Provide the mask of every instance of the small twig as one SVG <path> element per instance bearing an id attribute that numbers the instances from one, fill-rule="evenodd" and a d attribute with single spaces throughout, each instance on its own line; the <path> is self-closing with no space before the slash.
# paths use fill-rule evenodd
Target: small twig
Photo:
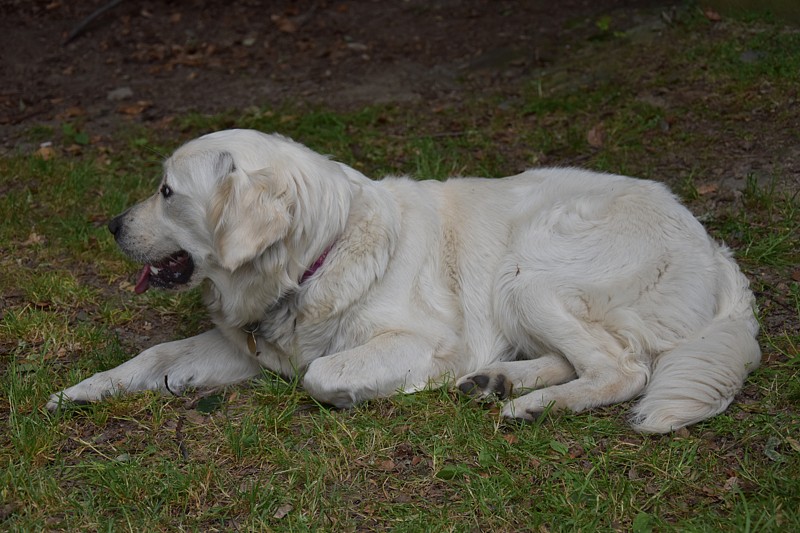
<path id="1" fill-rule="evenodd" d="M 69 438 L 74 441 L 85 446 L 93 451 L 105 459 L 111 461 L 113 460 L 113 458 L 99 450 L 97 447 L 83 439 L 76 437 L 69 436 Z"/>
<path id="2" fill-rule="evenodd" d="M 1 120 L 0 119 L 0 123 L 5 124 L 10 124 L 15 125 L 45 112 L 45 109 L 39 109 L 31 111 L 16 116 Z"/>
<path id="3" fill-rule="evenodd" d="M 88 26 L 97 18 L 106 12 L 118 6 L 124 0 L 112 0 L 107 4 L 96 10 L 87 17 L 73 29 L 65 40 L 62 45 L 67 45 L 85 31 Z"/>
<path id="4" fill-rule="evenodd" d="M 176 426 L 175 431 L 175 436 L 178 446 L 178 448 L 184 461 L 189 461 L 189 456 L 187 450 L 184 443 L 184 436 L 182 430 L 184 422 L 184 416 L 179 416 Z"/>

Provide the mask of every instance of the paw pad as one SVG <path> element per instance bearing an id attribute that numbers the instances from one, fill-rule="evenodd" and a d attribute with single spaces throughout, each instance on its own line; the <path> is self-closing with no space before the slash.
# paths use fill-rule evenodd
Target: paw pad
<path id="1" fill-rule="evenodd" d="M 482 374 L 476 374 L 465 378 L 458 386 L 459 390 L 466 395 L 478 398 L 485 398 L 491 396 L 504 399 L 510 396 L 513 388 L 511 381 L 503 374 L 492 375 Z"/>

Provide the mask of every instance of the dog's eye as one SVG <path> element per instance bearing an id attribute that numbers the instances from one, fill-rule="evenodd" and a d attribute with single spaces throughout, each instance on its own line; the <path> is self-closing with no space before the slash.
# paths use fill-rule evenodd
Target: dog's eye
<path id="1" fill-rule="evenodd" d="M 166 184 L 161 186 L 160 192 L 165 199 L 170 197 L 173 193 L 172 189 L 167 185 Z"/>

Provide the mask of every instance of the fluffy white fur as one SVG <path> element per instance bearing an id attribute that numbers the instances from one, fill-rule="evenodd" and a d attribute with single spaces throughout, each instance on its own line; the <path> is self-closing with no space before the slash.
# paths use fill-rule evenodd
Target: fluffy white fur
<path id="1" fill-rule="evenodd" d="M 480 398 L 517 396 L 503 406 L 503 416 L 532 419 L 549 407 L 579 411 L 637 398 L 631 423 L 640 432 L 668 432 L 723 412 L 760 360 L 753 296 L 729 251 L 711 240 L 699 222 L 660 183 L 572 169 L 541 169 L 502 179 L 460 178 L 442 182 L 391 177 L 376 182 L 285 137 L 235 129 L 207 135 L 182 146 L 166 163 L 161 191 L 116 218 L 112 228 L 122 250 L 141 263 L 153 263 L 180 250 L 189 252 L 195 267 L 184 288 L 205 282 L 205 298 L 216 328 L 193 338 L 156 345 L 118 367 L 95 375 L 51 397 L 48 407 L 55 410 L 63 401 L 96 401 L 111 393 L 151 389 L 177 392 L 188 386 L 217 386 L 251 378 L 263 367 L 286 376 L 301 375 L 303 388 L 319 401 L 341 407 L 454 379 L 461 391 Z M 301 284 L 304 272 L 333 244 L 322 266 Z M 256 326 L 257 354 L 250 354 L 247 329 Z"/>

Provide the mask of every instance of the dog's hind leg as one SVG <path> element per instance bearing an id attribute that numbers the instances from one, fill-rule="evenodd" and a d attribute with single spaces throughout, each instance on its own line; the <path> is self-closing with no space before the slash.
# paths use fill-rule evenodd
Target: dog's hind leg
<path id="1" fill-rule="evenodd" d="M 528 368 L 534 372 L 518 381 L 525 385 L 540 386 L 537 390 L 523 395 L 505 405 L 502 412 L 505 417 L 534 419 L 550 406 L 556 409 L 565 409 L 577 412 L 594 407 L 628 400 L 640 394 L 648 379 L 649 367 L 645 361 L 619 338 L 611 333 L 602 319 L 589 320 L 581 314 L 579 306 L 563 294 L 570 294 L 557 279 L 539 275 L 527 277 L 518 276 L 507 286 L 508 292 L 497 304 L 505 317 L 513 317 L 505 331 L 506 336 L 523 351 L 534 353 L 538 349 L 562 356 L 569 364 L 554 364 L 552 357 L 545 358 L 545 364 L 519 368 L 523 371 Z M 568 367 L 573 368 L 576 378 L 569 380 Z M 544 388 L 537 381 L 544 382 Z"/>
<path id="2" fill-rule="evenodd" d="M 555 354 L 547 354 L 533 359 L 494 363 L 478 371 L 458 379 L 456 385 L 461 392 L 478 399 L 493 398 L 504 399 L 527 390 L 536 389 L 561 384 L 576 378 L 575 371 L 571 364 L 562 356 Z"/>
<path id="3" fill-rule="evenodd" d="M 112 369 L 98 373 L 63 391 L 51 395 L 46 407 L 52 411 L 67 403 L 86 403 L 100 400 L 110 395 L 145 390 L 159 390 L 165 392 L 178 393 L 188 386 L 203 387 L 212 387 L 238 382 L 257 375 L 261 367 L 256 359 L 232 345 L 219 330 L 215 329 L 191 338 L 156 345 L 144 351 L 137 356 Z"/>

